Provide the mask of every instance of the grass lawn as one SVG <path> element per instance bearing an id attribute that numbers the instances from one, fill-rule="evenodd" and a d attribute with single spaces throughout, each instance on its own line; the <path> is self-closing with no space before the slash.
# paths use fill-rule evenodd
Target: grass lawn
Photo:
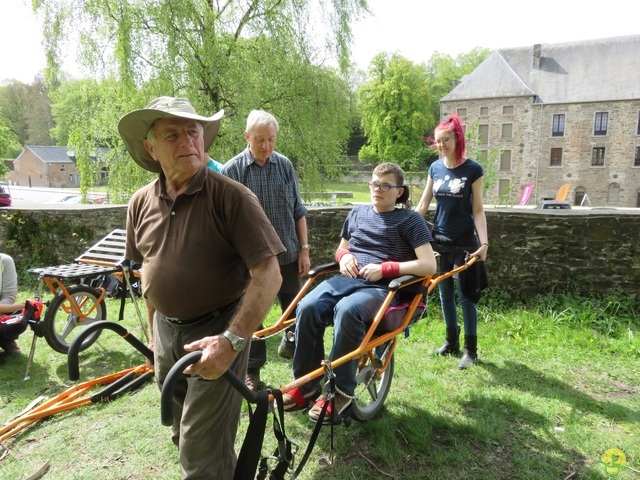
<path id="1" fill-rule="evenodd" d="M 430 351 L 442 343 L 444 332 L 437 299 L 432 295 L 427 317 L 412 328 L 410 336 L 399 341 L 391 391 L 379 419 L 335 427 L 332 453 L 329 427 L 324 429 L 300 479 L 559 479 L 640 478 L 640 326 L 635 298 L 602 300 L 551 297 L 530 303 L 527 307 L 512 305 L 497 295 L 480 301 L 479 350 L 482 363 L 464 372 L 457 369 L 458 358 L 430 356 Z M 169 429 L 160 424 L 159 391 L 151 382 L 138 391 L 112 402 L 85 406 L 39 422 L 4 443 L 5 455 L 0 462 L 0 479 L 24 479 L 49 460 L 50 469 L 45 479 L 180 479 L 177 452 L 170 441 Z M 39 396 L 53 397 L 72 385 L 67 376 L 66 356 L 53 352 L 42 338 L 38 341 L 30 380 L 23 380 L 32 333 L 28 331 L 18 339 L 24 354 L 0 357 L 0 417 L 6 422 Z M 80 355 L 81 381 L 143 363 L 141 356 L 113 332 L 105 331 L 98 342 Z M 278 337 L 268 339 L 268 360 L 262 379 L 276 387 L 291 381 L 290 362 L 277 356 Z M 287 434 L 300 443 L 299 459 L 314 428 L 303 413 L 287 414 Z M 625 468 L 614 477 L 608 476 L 602 463 L 604 452 L 616 448 L 625 454 Z M 129 304 L 123 325 L 139 338 L 143 338 L 133 308 Z M 268 426 L 263 453 L 271 453 L 276 446 L 272 431 Z M 237 442 L 239 449 L 249 420 L 245 409 Z M 108 300 L 109 319 L 116 319 L 118 301 Z"/>
<path id="2" fill-rule="evenodd" d="M 331 203 L 337 205 L 345 205 L 355 203 L 370 203 L 370 191 L 367 182 L 357 183 L 328 182 L 324 184 L 324 192 L 353 192 L 353 198 L 338 198 L 334 201 L 330 202 L 329 200 L 317 198 L 315 199 L 309 199 L 320 202 Z M 410 197 L 413 205 L 417 205 L 421 197 L 424 185 L 416 185 L 410 187 Z"/>

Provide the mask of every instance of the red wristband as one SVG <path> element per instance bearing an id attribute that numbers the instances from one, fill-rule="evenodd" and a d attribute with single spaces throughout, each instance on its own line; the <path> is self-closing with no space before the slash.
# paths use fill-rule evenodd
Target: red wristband
<path id="1" fill-rule="evenodd" d="M 339 248 L 336 252 L 335 256 L 335 260 L 339 263 L 343 256 L 344 256 L 351 253 L 348 249 L 344 248 Z"/>
<path id="2" fill-rule="evenodd" d="M 384 262 L 381 264 L 382 270 L 382 278 L 395 278 L 399 276 L 399 262 L 394 262 L 388 261 L 390 262 Z"/>

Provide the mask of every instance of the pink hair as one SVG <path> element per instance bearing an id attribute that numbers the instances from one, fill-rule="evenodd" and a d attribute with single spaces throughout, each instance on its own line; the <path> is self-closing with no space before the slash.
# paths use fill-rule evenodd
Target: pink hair
<path id="1" fill-rule="evenodd" d="M 466 143 L 465 136 L 460 119 L 456 114 L 451 114 L 448 119 L 444 120 L 435 127 L 434 133 L 440 131 L 450 132 L 452 136 L 456 136 L 455 160 L 457 166 L 461 163 L 464 157 L 466 148 Z"/>

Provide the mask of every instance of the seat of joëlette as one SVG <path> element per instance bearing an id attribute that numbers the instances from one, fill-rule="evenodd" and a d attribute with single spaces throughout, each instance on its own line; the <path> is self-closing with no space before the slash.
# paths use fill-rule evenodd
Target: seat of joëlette
<path id="1" fill-rule="evenodd" d="M 121 266 L 125 260 L 126 232 L 124 229 L 115 229 L 99 241 L 75 259 L 75 263 L 71 264 L 29 269 L 29 273 L 45 277 L 53 277 L 63 279 L 91 278 L 100 275 L 114 273 L 121 270 Z M 133 270 L 134 275 L 139 276 L 139 270 Z"/>

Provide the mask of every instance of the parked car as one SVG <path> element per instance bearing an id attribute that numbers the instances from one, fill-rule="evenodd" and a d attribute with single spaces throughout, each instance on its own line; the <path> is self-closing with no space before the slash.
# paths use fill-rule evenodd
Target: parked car
<path id="1" fill-rule="evenodd" d="M 11 196 L 8 185 L 6 184 L 0 184 L 0 206 L 11 206 L 12 202 Z"/>
<path id="2" fill-rule="evenodd" d="M 541 209 L 571 209 L 571 205 L 570 203 L 566 201 L 551 200 L 547 200 L 541 202 L 538 208 Z"/>
<path id="3" fill-rule="evenodd" d="M 72 195 L 68 195 L 59 200 L 59 203 L 72 204 L 80 204 L 82 201 L 82 196 L 77 194 Z M 88 195 L 85 204 L 102 204 L 106 203 L 106 199 L 107 199 L 106 195 L 93 195 Z"/>

